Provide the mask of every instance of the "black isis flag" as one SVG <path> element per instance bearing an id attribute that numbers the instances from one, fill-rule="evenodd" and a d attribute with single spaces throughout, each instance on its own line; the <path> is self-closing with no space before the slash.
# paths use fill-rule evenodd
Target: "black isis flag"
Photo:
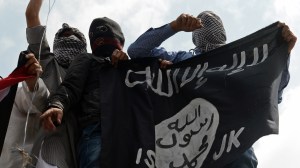
<path id="1" fill-rule="evenodd" d="M 159 64 L 156 59 L 148 58 L 133 60 L 126 62 L 117 69 L 113 68 L 104 68 L 100 74 L 101 80 L 101 118 L 102 128 L 101 161 L 102 167 L 115 168 L 211 168 L 221 167 L 231 162 L 253 145 L 259 138 L 266 135 L 278 133 L 278 91 L 283 70 L 286 66 L 288 58 L 287 47 L 281 36 L 281 29 L 277 27 L 278 22 L 273 24 L 246 37 L 206 53 L 173 65 L 166 69 L 159 69 Z"/>
<path id="2" fill-rule="evenodd" d="M 26 69 L 24 66 L 26 62 L 26 58 L 25 57 L 26 53 L 25 51 L 20 53 L 17 68 L 7 77 L 3 79 L 0 79 L 0 120 L 1 118 L 0 127 L 0 155 L 2 154 L 1 153 L 6 134 L 9 121 L 16 93 L 18 85 L 19 84 L 17 83 L 34 76 L 26 74 Z"/>

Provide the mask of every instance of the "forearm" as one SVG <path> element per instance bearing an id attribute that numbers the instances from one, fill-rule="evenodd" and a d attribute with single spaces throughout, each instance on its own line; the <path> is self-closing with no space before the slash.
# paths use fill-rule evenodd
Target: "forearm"
<path id="1" fill-rule="evenodd" d="M 48 102 L 47 110 L 48 109 L 53 107 L 61 109 L 63 111 L 65 110 L 63 109 L 68 109 L 70 104 L 69 98 L 68 94 L 65 94 L 68 92 L 63 91 L 62 93 L 61 90 L 58 90 L 58 92 L 56 92 L 53 96 L 49 97 Z"/>
<path id="2" fill-rule="evenodd" d="M 46 36 L 45 31 L 46 27 L 44 26 L 39 25 L 31 28 L 27 28 L 26 30 L 26 34 L 28 45 L 29 43 L 28 50 L 28 51 L 34 53 L 34 54 L 36 57 L 41 56 L 40 60 L 46 59 L 49 57 L 50 53 L 50 49 Z"/>
<path id="3" fill-rule="evenodd" d="M 89 71 L 91 59 L 90 60 L 86 54 L 81 54 L 74 60 L 69 68 L 65 77 L 63 81 L 54 94 L 50 96 L 49 100 L 49 106 L 51 107 L 55 107 L 59 108 L 64 111 L 68 109 L 72 106 L 77 103 L 81 100 L 83 91 L 87 82 L 90 71 Z"/>
<path id="4" fill-rule="evenodd" d="M 159 46 L 167 39 L 172 36 L 177 32 L 173 30 L 172 30 L 169 24 L 168 24 L 158 28 L 154 29 L 152 28 L 147 31 L 138 38 L 135 42 L 130 45 L 128 49 L 128 53 L 131 58 L 143 57 L 147 57 L 151 56 L 151 51 L 155 48 Z"/>
<path id="5" fill-rule="evenodd" d="M 41 25 L 39 15 L 40 10 L 42 3 L 43 0 L 30 0 L 26 9 L 26 14 L 25 12 L 27 26 L 28 28 L 33 27 L 40 25 Z"/>

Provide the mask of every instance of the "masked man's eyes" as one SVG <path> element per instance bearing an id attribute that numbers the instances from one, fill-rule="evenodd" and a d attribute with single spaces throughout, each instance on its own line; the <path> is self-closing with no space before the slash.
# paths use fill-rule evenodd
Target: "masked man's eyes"
<path id="1" fill-rule="evenodd" d="M 108 31 L 108 30 L 107 26 L 100 26 L 96 28 L 98 29 L 97 30 L 101 32 L 104 32 Z"/>
<path id="2" fill-rule="evenodd" d="M 59 34 L 59 37 L 68 37 L 72 35 L 74 35 L 79 39 L 82 41 L 84 41 L 81 36 L 76 33 L 73 33 L 75 32 L 71 29 L 68 29 L 64 31 Z"/>

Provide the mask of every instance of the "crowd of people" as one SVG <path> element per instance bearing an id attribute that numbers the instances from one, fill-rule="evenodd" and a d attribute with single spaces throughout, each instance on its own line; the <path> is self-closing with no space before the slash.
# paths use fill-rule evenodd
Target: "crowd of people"
<path id="1" fill-rule="evenodd" d="M 22 87 L 19 87 L 13 108 L 0 161 L 0 167 L 7 168 L 25 167 L 48 168 L 100 168 L 101 140 L 101 108 L 98 102 L 100 98 L 99 73 L 103 67 L 117 67 L 119 61 L 142 57 L 155 57 L 159 59 L 161 68 L 165 68 L 170 65 L 193 57 L 217 48 L 226 44 L 226 33 L 221 18 L 212 11 L 203 11 L 197 17 L 187 14 L 182 14 L 173 21 L 159 28 L 150 28 L 128 47 L 128 56 L 123 50 L 125 39 L 120 25 L 112 19 L 105 17 L 95 18 L 91 24 L 88 34 L 92 53 L 87 53 L 86 38 L 81 31 L 65 23 L 62 24 L 62 28 L 58 30 L 55 36 L 52 53 L 45 34 L 46 27 L 41 25 L 39 15 L 43 0 L 30 0 L 26 10 L 26 21 L 27 25 L 26 34 L 29 52 L 26 65 L 28 74 L 37 76 L 22 82 Z M 181 31 L 192 32 L 192 40 L 195 45 L 190 51 L 168 51 L 159 45 L 170 37 Z M 257 161 L 252 147 L 250 148 L 238 158 L 224 167 L 229 168 L 257 168 Z M 23 129 L 29 107 L 30 113 L 25 151 L 30 152 L 31 158 L 29 162 L 24 162 L 23 157 L 16 157 L 16 151 L 11 152 L 15 145 L 22 143 L 24 135 Z M 282 36 L 288 44 L 288 52 L 290 53 L 296 42 L 297 38 L 283 22 L 277 26 L 282 27 Z M 279 92 L 279 96 L 289 81 L 288 68 L 283 75 Z M 278 103 L 282 100 L 280 95 Z"/>

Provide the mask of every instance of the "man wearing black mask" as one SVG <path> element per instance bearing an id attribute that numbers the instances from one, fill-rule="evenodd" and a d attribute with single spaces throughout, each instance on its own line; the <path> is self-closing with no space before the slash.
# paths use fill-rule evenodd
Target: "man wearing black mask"
<path id="1" fill-rule="evenodd" d="M 64 112 L 71 112 L 67 110 L 76 104 L 80 104 L 80 113 L 77 114 L 81 129 L 81 134 L 79 139 L 77 155 L 79 159 L 79 165 L 86 168 L 93 167 L 100 167 L 101 135 L 101 125 L 100 116 L 101 114 L 100 99 L 101 76 L 99 75 L 101 71 L 113 66 L 117 66 L 119 60 L 127 60 L 128 57 L 122 50 L 125 40 L 120 26 L 114 21 L 106 17 L 94 19 L 90 26 L 89 33 L 90 43 L 92 50 L 92 54 L 81 54 L 72 62 L 64 80 L 56 92 L 56 93 L 50 96 L 48 110 L 40 117 L 43 121 L 43 126 L 46 130 L 53 131 L 61 122 Z"/>

